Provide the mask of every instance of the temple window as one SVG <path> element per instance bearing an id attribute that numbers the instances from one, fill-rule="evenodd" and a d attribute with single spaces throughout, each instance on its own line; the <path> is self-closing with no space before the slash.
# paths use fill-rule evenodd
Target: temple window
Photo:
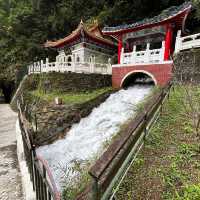
<path id="1" fill-rule="evenodd" d="M 80 62 L 80 57 L 78 56 L 77 55 L 76 62 Z"/>
<path id="2" fill-rule="evenodd" d="M 70 55 L 67 60 L 68 64 L 68 66 L 71 66 L 72 59 Z"/>
<path id="3" fill-rule="evenodd" d="M 90 55 L 89 62 L 91 63 L 95 61 L 95 56 L 93 54 L 91 57 Z"/>
<path id="4" fill-rule="evenodd" d="M 153 42 L 155 43 L 151 43 L 150 46 L 150 50 L 157 49 L 161 49 L 162 47 L 162 42 Z"/>
<path id="5" fill-rule="evenodd" d="M 143 44 L 137 45 L 136 47 L 136 51 L 145 51 L 147 46 L 145 43 Z"/>

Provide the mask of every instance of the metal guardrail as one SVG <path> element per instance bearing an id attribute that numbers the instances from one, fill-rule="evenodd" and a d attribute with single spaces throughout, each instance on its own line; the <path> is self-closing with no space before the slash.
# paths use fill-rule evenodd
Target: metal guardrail
<path id="1" fill-rule="evenodd" d="M 93 200 L 104 200 L 108 199 L 112 196 L 113 190 L 117 183 L 123 176 L 127 168 L 129 163 L 130 163 L 134 156 L 138 152 L 140 145 L 144 140 L 152 126 L 157 118 L 156 115 L 162 110 L 162 106 L 165 99 L 169 96 L 169 92 L 171 87 L 170 83 L 166 88 L 164 88 L 156 95 L 151 100 L 148 104 L 144 106 L 144 111 L 136 116 L 132 124 L 125 130 L 123 134 L 112 143 L 104 153 L 96 162 L 91 168 L 89 172 L 93 180 L 92 187 L 92 192 Z"/>
<path id="2" fill-rule="evenodd" d="M 57 188 L 50 170 L 46 161 L 36 154 L 35 148 L 30 137 L 30 131 L 27 125 L 28 123 L 22 111 L 20 103 L 19 104 L 19 100 L 17 104 L 18 106 L 18 115 L 20 128 L 23 142 L 24 150 L 25 157 L 29 172 L 31 181 L 32 181 L 33 189 L 36 193 L 36 199 L 39 200 L 60 200 L 61 196 Z"/>

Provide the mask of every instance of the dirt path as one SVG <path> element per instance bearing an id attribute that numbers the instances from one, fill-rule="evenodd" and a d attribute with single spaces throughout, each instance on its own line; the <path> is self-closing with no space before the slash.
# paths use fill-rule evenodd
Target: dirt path
<path id="1" fill-rule="evenodd" d="M 13 112 L 7 104 L 0 104 L 0 200 L 23 200 L 21 184 L 21 179 L 19 170 L 18 165 L 17 155 L 16 138 L 15 128 L 17 116 L 17 114 Z"/>

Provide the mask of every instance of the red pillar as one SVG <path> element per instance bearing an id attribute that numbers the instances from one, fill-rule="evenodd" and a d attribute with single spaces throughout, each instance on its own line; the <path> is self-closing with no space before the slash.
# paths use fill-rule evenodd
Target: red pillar
<path id="1" fill-rule="evenodd" d="M 165 48 L 164 59 L 165 61 L 169 60 L 171 52 L 172 37 L 172 27 L 171 25 L 167 25 L 166 35 L 165 40 Z"/>
<path id="2" fill-rule="evenodd" d="M 118 42 L 118 64 L 120 64 L 121 58 L 122 44 L 122 36 L 120 36 Z"/>

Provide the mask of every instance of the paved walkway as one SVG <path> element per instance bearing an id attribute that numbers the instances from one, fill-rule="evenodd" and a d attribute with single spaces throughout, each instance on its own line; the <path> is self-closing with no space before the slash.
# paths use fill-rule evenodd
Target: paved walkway
<path id="1" fill-rule="evenodd" d="M 23 200 L 22 194 L 21 179 L 19 170 L 18 165 L 17 155 L 16 138 L 16 129 L 15 131 L 16 124 L 17 114 L 13 112 L 7 104 L 0 104 L 0 200 Z"/>

